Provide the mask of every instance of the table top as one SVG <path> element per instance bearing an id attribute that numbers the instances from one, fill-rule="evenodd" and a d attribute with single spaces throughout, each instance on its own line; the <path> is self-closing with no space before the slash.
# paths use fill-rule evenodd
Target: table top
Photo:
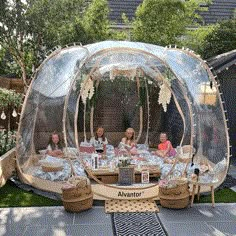
<path id="1" fill-rule="evenodd" d="M 119 171 L 119 169 L 117 168 L 113 170 L 112 170 L 108 168 L 98 168 L 100 169 L 93 170 L 91 169 L 92 174 L 97 175 L 118 175 Z M 139 169 L 135 168 L 135 174 L 141 174 L 142 171 L 145 171 L 149 170 L 149 174 L 159 174 L 161 173 L 159 168 L 153 169 L 155 168 L 147 169 L 149 168 L 145 168 Z"/>

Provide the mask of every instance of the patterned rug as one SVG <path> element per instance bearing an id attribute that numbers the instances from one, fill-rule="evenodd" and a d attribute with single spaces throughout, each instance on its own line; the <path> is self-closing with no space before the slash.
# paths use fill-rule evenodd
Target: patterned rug
<path id="1" fill-rule="evenodd" d="M 159 209 L 156 204 L 154 200 L 148 200 L 150 199 L 145 200 L 141 199 L 139 200 L 106 200 L 105 203 L 105 211 L 106 213 L 121 212 L 159 212 Z"/>
<path id="2" fill-rule="evenodd" d="M 167 235 L 164 230 L 157 215 L 157 214 L 149 212 L 145 213 L 114 213 L 112 219 L 113 217 L 113 222 L 114 232 L 116 236 L 147 236 L 165 236 Z"/>

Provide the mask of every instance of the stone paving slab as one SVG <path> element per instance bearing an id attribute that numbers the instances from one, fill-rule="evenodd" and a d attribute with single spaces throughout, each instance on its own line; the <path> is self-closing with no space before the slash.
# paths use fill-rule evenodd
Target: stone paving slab
<path id="1" fill-rule="evenodd" d="M 89 210 L 78 213 L 70 213 L 65 211 L 63 207 L 59 206 L 60 207 L 37 207 L 15 208 L 0 208 L 0 236 L 69 236 L 87 236 L 85 235 L 91 236 L 95 235 L 100 236 L 108 236 L 113 235 L 112 223 L 111 219 L 111 215 L 105 213 L 104 207 L 98 207 L 96 206 Z"/>
<path id="2" fill-rule="evenodd" d="M 79 213 L 67 213 L 62 206 L 57 207 L 38 207 L 16 208 L 0 208 L 0 236 L 79 236 L 112 236 L 113 232 L 111 214 L 106 214 L 103 206 L 95 206 L 90 210 Z M 215 208 L 212 208 L 211 204 L 194 204 L 192 208 L 180 209 L 181 210 L 169 209 L 160 207 L 160 213 L 157 213 L 165 229 L 169 236 L 183 236 L 216 235 L 218 236 L 225 235 L 229 236 L 236 235 L 236 203 L 232 203 L 228 204 L 216 204 Z"/>
<path id="3" fill-rule="evenodd" d="M 235 192 L 236 192 L 236 186 L 229 188 Z"/>
<path id="4" fill-rule="evenodd" d="M 234 178 L 236 178 L 236 166 L 230 165 L 228 172 L 228 174 L 232 176 Z"/>
<path id="5" fill-rule="evenodd" d="M 216 204 L 215 208 L 212 208 L 211 204 L 194 204 L 192 208 L 181 209 L 177 210 L 173 209 L 169 209 L 160 207 L 160 212 L 158 215 L 169 236 L 174 236 L 178 235 L 185 236 L 214 235 L 220 236 L 226 235 L 230 236 L 236 235 L 236 203 L 232 203 L 228 204 Z"/>

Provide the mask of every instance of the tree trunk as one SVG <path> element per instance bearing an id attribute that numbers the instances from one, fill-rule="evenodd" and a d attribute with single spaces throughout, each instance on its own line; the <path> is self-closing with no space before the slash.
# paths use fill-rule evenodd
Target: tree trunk
<path id="1" fill-rule="evenodd" d="M 24 93 L 26 93 L 28 88 L 27 79 L 26 67 L 24 63 L 20 60 L 19 63 L 21 70 L 22 74 L 22 78 L 24 86 Z"/>

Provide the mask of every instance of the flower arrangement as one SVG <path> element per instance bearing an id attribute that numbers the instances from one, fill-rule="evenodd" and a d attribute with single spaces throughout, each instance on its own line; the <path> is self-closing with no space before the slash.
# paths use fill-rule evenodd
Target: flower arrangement
<path id="1" fill-rule="evenodd" d="M 159 187 L 164 188 L 175 188 L 180 185 L 187 183 L 187 178 L 179 177 L 175 177 L 177 178 L 170 176 L 168 177 L 170 178 L 162 179 L 159 181 Z"/>
<path id="2" fill-rule="evenodd" d="M 130 165 L 131 163 L 131 159 L 129 157 L 125 156 L 122 155 L 122 156 L 118 158 L 118 167 L 126 167 Z"/>
<path id="3" fill-rule="evenodd" d="M 6 132 L 5 130 L 1 131 L 0 132 L 0 155 L 2 155 L 14 147 L 15 147 L 16 141 L 16 134 L 15 136 L 16 132 L 14 131 L 10 131 Z"/>

